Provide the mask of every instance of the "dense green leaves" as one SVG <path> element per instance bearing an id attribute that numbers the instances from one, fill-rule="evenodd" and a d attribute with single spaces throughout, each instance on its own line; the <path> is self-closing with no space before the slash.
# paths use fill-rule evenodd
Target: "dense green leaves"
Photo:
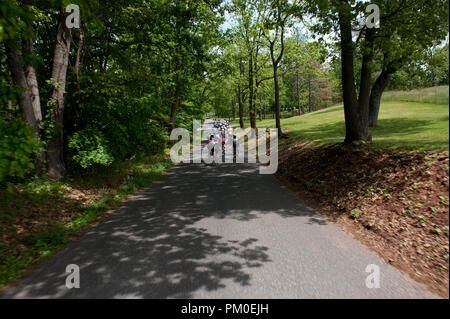
<path id="1" fill-rule="evenodd" d="M 107 144 L 108 142 L 101 131 L 94 127 L 87 127 L 84 129 L 76 132 L 71 136 L 69 138 L 68 145 L 69 149 L 74 151 L 75 153 L 72 158 L 74 162 L 78 164 L 83 168 L 87 168 L 97 164 L 99 165 L 108 166 L 115 160 Z"/>
<path id="2" fill-rule="evenodd" d="M 34 169 L 33 154 L 39 151 L 40 147 L 39 143 L 33 135 L 33 131 L 24 121 L 19 119 L 7 120 L 0 118 L 0 182 L 4 181 L 7 178 L 13 178 L 18 177 L 23 178 Z"/>
<path id="3" fill-rule="evenodd" d="M 354 31 L 355 88 L 359 89 L 363 56 L 368 53 L 363 22 L 367 2 L 358 0 L 272 1 L 252 0 L 214 1 L 178 0 L 134 0 L 74 1 L 81 9 L 81 29 L 73 29 L 65 87 L 63 123 L 56 123 L 52 114 L 56 101 L 50 99 L 50 93 L 56 84 L 51 78 L 60 8 L 73 1 L 60 0 L 36 0 L 23 5 L 20 0 L 0 1 L 0 110 L 4 131 L 24 117 L 19 103 L 26 86 L 14 86 L 6 53 L 6 43 L 19 51 L 19 59 L 25 68 L 33 67 L 36 71 L 43 122 L 39 124 L 39 137 L 45 148 L 58 129 L 63 128 L 64 161 L 72 169 L 85 169 L 106 166 L 141 153 L 150 154 L 161 152 L 167 145 L 169 132 L 172 127 L 191 128 L 192 119 L 201 119 L 212 111 L 219 117 L 238 117 L 240 105 L 242 117 L 262 118 L 275 111 L 276 104 L 284 112 L 294 115 L 319 109 L 341 100 L 342 86 L 338 15 L 345 9 Z M 448 83 L 448 46 L 441 47 L 440 41 L 448 34 L 448 0 L 376 1 L 382 12 L 382 27 L 377 29 L 373 47 L 371 82 L 395 60 L 404 67 L 392 77 L 392 88 L 409 88 L 444 84 Z M 3 164 L 5 176 L 24 176 L 31 170 L 36 150 L 24 151 L 18 145 L 23 161 L 11 160 L 25 167 L 23 175 L 15 164 Z M 280 57 L 277 66 L 278 90 L 274 89 L 274 75 L 271 47 L 275 58 Z M 30 39 L 34 50 L 28 50 L 24 44 Z M 283 28 L 283 44 L 280 36 Z"/>

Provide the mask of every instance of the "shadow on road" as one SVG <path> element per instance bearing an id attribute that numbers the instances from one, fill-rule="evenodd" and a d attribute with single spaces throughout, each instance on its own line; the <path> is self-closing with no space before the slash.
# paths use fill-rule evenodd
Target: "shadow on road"
<path id="1" fill-rule="evenodd" d="M 210 292 L 224 287 L 227 279 L 246 287 L 252 279 L 246 270 L 271 262 L 268 247 L 258 245 L 258 239 L 250 238 L 243 240 L 227 240 L 211 233 L 198 222 L 207 219 L 234 219 L 242 223 L 252 221 L 262 214 L 271 213 L 286 218 L 303 215 L 311 217 L 315 223 L 323 223 L 312 211 L 293 200 L 293 195 L 280 186 L 273 177 L 258 175 L 257 166 L 248 164 L 196 165 L 181 164 L 173 168 L 159 181 L 127 203 L 107 219 L 55 257 L 40 269 L 6 292 L 5 297 L 122 298 L 190 298 L 193 292 Z M 78 264 L 81 271 L 81 288 L 69 290 L 65 286 L 66 264 Z"/>

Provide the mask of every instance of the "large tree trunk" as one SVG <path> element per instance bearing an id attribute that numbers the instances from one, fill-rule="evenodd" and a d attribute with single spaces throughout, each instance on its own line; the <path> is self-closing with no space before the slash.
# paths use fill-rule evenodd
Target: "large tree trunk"
<path id="1" fill-rule="evenodd" d="M 23 64 L 21 60 L 21 53 L 13 43 L 9 42 L 5 43 L 5 46 L 8 59 L 8 64 L 12 78 L 13 83 L 23 89 L 23 91 L 19 100 L 19 104 L 24 114 L 28 124 L 34 131 L 34 135 L 38 140 L 40 137 L 40 133 L 42 117 L 39 88 L 35 69 L 34 68 L 30 61 L 30 57 L 34 54 L 33 39 L 34 38 L 22 39 L 22 55 L 27 57 L 26 62 Z M 35 161 L 35 167 L 38 174 L 42 174 L 44 170 L 45 157 L 45 153 L 37 153 Z M 27 27 L 31 33 L 33 32 L 31 24 L 27 22 Z M 10 105 L 8 102 L 8 108 Z"/>
<path id="2" fill-rule="evenodd" d="M 32 107 L 36 122 L 39 132 L 41 128 L 42 120 L 42 112 L 41 108 L 40 95 L 36 72 L 34 67 L 29 61 L 24 64 L 24 69 L 27 82 L 31 91 L 31 99 Z M 37 174 L 42 175 L 45 173 L 45 152 L 40 152 L 36 154 L 35 166 Z M 33 38 L 23 40 L 23 50 L 25 55 L 31 57 L 34 53 Z M 33 32 L 31 24 L 28 24 L 28 27 L 31 33 Z M 37 136 L 40 137 L 40 132 Z"/>
<path id="3" fill-rule="evenodd" d="M 354 50 L 353 45 L 350 12 L 349 5 L 345 4 L 345 11 L 339 13 L 340 36 L 341 40 L 341 51 L 342 77 L 343 95 L 346 133 L 345 142 L 347 144 L 355 141 L 368 140 L 368 121 L 364 121 L 360 114 L 358 102 L 355 88 L 354 69 Z"/>
<path id="4" fill-rule="evenodd" d="M 57 32 L 53 60 L 52 73 L 51 78 L 55 81 L 50 91 L 50 98 L 52 109 L 52 120 L 55 124 L 55 133 L 49 142 L 47 152 L 47 170 L 49 178 L 58 180 L 62 178 L 66 170 L 63 155 L 63 137 L 64 109 L 64 99 L 66 76 L 69 59 L 70 47 L 72 36 L 71 29 L 67 28 L 65 23 L 66 15 L 63 7 L 61 10 Z"/>
<path id="5" fill-rule="evenodd" d="M 376 127 L 378 124 L 378 118 L 380 107 L 381 98 L 383 93 L 389 82 L 391 74 L 395 73 L 402 65 L 402 59 L 390 61 L 387 65 L 382 71 L 376 80 L 371 90 L 369 105 L 369 127 Z"/>
<path id="6" fill-rule="evenodd" d="M 27 79 L 24 68 L 20 60 L 20 52 L 17 48 L 14 43 L 6 42 L 5 45 L 5 49 L 7 57 L 7 61 L 14 85 L 15 85 L 23 89 L 19 99 L 19 105 L 23 113 L 28 124 L 34 131 L 36 137 L 39 137 L 39 133 L 40 127 L 35 115 L 33 107 L 33 96 L 28 84 Z"/>
<path id="7" fill-rule="evenodd" d="M 376 80 L 373 87 L 372 87 L 369 104 L 369 127 L 376 127 L 378 124 L 378 118 L 382 94 L 389 82 L 389 75 L 384 69 Z"/>
<path id="8" fill-rule="evenodd" d="M 28 60 L 24 66 L 25 75 L 27 80 L 28 85 L 31 90 L 31 99 L 33 112 L 39 128 L 41 127 L 42 117 L 39 88 L 37 78 L 36 72 L 32 64 Z M 30 56 L 30 57 L 34 54 L 33 39 L 31 38 L 23 41 L 23 48 L 25 55 Z M 28 28 L 32 33 L 32 28 L 30 24 L 28 24 Z"/>
<path id="9" fill-rule="evenodd" d="M 365 52 L 364 52 L 362 60 L 362 64 L 359 95 L 358 101 L 361 120 L 364 128 L 364 135 L 367 136 L 366 140 L 371 140 L 369 129 L 369 104 L 371 92 L 372 65 L 373 59 L 373 53 L 374 29 L 366 29 L 364 45 Z"/>

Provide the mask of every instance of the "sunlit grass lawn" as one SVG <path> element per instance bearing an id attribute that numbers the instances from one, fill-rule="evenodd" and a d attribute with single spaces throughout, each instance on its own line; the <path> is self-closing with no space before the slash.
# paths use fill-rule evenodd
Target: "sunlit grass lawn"
<path id="1" fill-rule="evenodd" d="M 449 105 L 409 102 L 383 102 L 381 106 L 378 128 L 370 128 L 374 144 L 383 147 L 397 147 L 401 149 L 434 150 L 449 150 Z M 291 137 L 295 137 L 301 140 L 313 140 L 322 145 L 343 142 L 345 135 L 345 127 L 343 106 L 339 105 L 304 115 L 281 120 L 283 130 L 287 131 Z M 257 127 L 271 128 L 276 126 L 273 119 L 257 121 Z M 245 126 L 249 126 L 247 120 Z M 233 122 L 235 127 L 237 122 Z"/>

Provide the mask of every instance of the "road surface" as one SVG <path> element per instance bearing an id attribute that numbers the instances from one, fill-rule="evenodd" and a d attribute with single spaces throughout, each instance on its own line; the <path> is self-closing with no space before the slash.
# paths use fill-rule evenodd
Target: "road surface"
<path id="1" fill-rule="evenodd" d="M 437 298 L 423 287 L 385 262 L 348 234 L 310 209 L 270 175 L 260 175 L 256 164 L 225 164 L 221 165 L 181 164 L 174 167 L 157 182 L 124 205 L 114 213 L 41 267 L 5 292 L 2 298 Z M 80 266 L 80 289 L 68 289 L 65 284 L 67 275 L 65 271 L 68 263 Z M 371 264 L 380 266 L 380 288 L 366 288 L 366 267 Z"/>

